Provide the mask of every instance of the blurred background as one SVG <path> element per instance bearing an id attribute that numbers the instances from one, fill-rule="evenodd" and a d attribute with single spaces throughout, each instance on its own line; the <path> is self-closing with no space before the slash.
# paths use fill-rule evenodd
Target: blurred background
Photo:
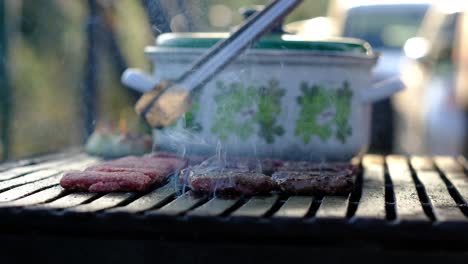
<path id="1" fill-rule="evenodd" d="M 96 126 L 117 125 L 125 119 L 128 129 L 135 131 L 148 131 L 133 112 L 133 104 L 138 96 L 120 84 L 120 74 L 127 66 L 151 70 L 150 65 L 143 52 L 145 46 L 151 45 L 157 35 L 166 32 L 227 31 L 242 22 L 241 8 L 265 4 L 269 1 L 237 0 L 85 0 L 80 1 L 58 0 L 0 0 L 0 56 L 3 62 L 0 68 L 0 142 L 1 146 L 0 159 L 13 159 L 81 145 Z M 392 99 L 377 103 L 374 107 L 371 151 L 385 153 L 447 154 L 454 155 L 466 152 L 466 127 L 468 103 L 467 79 L 468 43 L 468 10 L 464 1 L 401 1 L 318 0 L 304 0 L 303 4 L 286 19 L 284 28 L 287 32 L 319 38 L 341 36 L 361 38 L 369 42 L 383 56 L 375 70 L 375 80 L 379 81 L 400 74 L 409 88 L 405 92 Z"/>

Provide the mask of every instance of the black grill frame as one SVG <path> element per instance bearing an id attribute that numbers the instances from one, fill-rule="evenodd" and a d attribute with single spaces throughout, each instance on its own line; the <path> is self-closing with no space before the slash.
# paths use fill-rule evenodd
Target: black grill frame
<path id="1" fill-rule="evenodd" d="M 230 202 L 219 198 L 213 205 L 227 207 L 218 217 L 209 214 L 220 211 L 215 207 L 202 210 L 198 208 L 215 198 L 211 197 L 177 196 L 170 183 L 164 187 L 157 187 L 148 193 L 153 193 L 152 199 L 160 199 L 151 209 L 140 212 L 121 211 L 147 194 L 124 193 L 110 194 L 87 194 L 75 193 L 74 197 L 83 197 L 81 205 L 64 209 L 51 209 L 47 204 L 57 205 L 60 199 L 71 199 L 72 193 L 61 190 L 57 184 L 61 171 L 77 165 L 84 167 L 97 160 L 82 153 L 69 152 L 30 161 L 22 161 L 15 166 L 0 168 L 0 179 L 15 169 L 24 168 L 27 172 L 0 182 L 0 199 L 7 199 L 20 192 L 22 196 L 0 204 L 0 237 L 38 239 L 82 239 L 94 241 L 125 241 L 129 246 L 150 241 L 161 243 L 192 245 L 193 251 L 203 245 L 220 246 L 225 244 L 232 248 L 249 246 L 250 250 L 267 246 L 298 250 L 297 256 L 301 255 L 300 249 L 340 249 L 340 254 L 352 249 L 354 254 L 362 249 L 384 249 L 407 256 L 423 252 L 434 257 L 434 252 L 445 252 L 456 259 L 467 254 L 466 247 L 468 240 L 468 209 L 466 200 L 468 192 L 467 161 L 462 157 L 417 157 L 365 155 L 362 159 L 363 174 L 358 175 L 355 191 L 348 197 L 295 197 L 290 204 L 287 196 L 242 198 Z M 304 217 L 275 217 L 286 205 L 306 209 L 288 213 L 306 212 Z M 39 199 L 44 199 L 50 194 L 50 199 L 39 204 L 24 204 Z M 42 173 L 48 170 L 58 170 L 51 176 Z M 251 211 L 242 209 L 249 203 L 253 206 Z M 15 181 L 19 184 L 7 187 L 9 181 Z M 165 192 L 158 193 L 165 188 Z"/>

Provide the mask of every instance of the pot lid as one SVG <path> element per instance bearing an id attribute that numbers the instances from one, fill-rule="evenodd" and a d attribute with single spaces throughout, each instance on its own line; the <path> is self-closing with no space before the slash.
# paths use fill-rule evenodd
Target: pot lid
<path id="1" fill-rule="evenodd" d="M 370 44 L 360 39 L 346 38 L 309 39 L 297 35 L 285 34 L 268 34 L 255 43 L 252 48 L 257 49 L 295 50 L 322 52 L 329 53 L 327 52 L 363 55 L 372 55 L 373 53 Z M 159 36 L 156 40 L 156 47 L 173 48 L 209 48 L 214 45 L 219 41 L 228 37 L 229 33 L 166 33 Z"/>

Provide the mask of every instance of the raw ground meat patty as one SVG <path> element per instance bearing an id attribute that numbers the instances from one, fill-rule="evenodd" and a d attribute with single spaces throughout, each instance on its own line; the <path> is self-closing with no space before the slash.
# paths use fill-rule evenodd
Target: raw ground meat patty
<path id="1" fill-rule="evenodd" d="M 89 167 L 83 171 L 74 171 L 66 172 L 60 181 L 60 185 L 66 189 L 83 190 L 94 192 L 131 191 L 144 191 L 156 184 L 161 184 L 173 173 L 178 171 L 187 165 L 187 160 L 171 156 L 156 156 L 155 155 L 142 157 L 130 156 L 110 161 L 105 162 Z"/>
<path id="2" fill-rule="evenodd" d="M 124 191 L 145 191 L 155 182 L 152 178 L 140 172 L 128 171 L 116 173 L 96 171 L 70 171 L 65 174 L 60 183 L 63 188 L 78 190 L 86 190 L 92 192 L 101 192 Z"/>
<path id="3" fill-rule="evenodd" d="M 291 194 L 312 195 L 346 195 L 353 189 L 356 175 L 358 171 L 358 167 L 348 163 L 320 163 L 298 162 L 287 162 L 284 166 L 279 168 L 277 172 L 273 173 L 272 178 L 278 185 L 282 192 Z"/>
<path id="4" fill-rule="evenodd" d="M 91 170 L 94 168 L 110 167 L 125 168 L 148 168 L 165 169 L 169 169 L 174 171 L 179 170 L 187 165 L 187 160 L 173 156 L 160 156 L 154 156 L 157 154 L 153 154 L 155 155 L 139 157 L 135 156 L 129 156 L 114 160 L 103 162 L 99 164 L 90 167 L 86 170 Z"/>

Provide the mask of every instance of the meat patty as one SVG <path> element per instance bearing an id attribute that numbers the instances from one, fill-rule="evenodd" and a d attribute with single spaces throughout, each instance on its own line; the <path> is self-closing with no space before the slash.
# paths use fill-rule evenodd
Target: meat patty
<path id="1" fill-rule="evenodd" d="M 88 170 L 95 168 L 109 167 L 126 168 L 147 168 L 164 169 L 168 169 L 172 171 L 177 171 L 187 166 L 188 160 L 176 157 L 162 156 L 152 156 L 148 155 L 148 156 L 139 157 L 135 156 L 129 156 L 121 158 L 114 160 L 103 162 L 99 164 L 89 167 Z"/>
<path id="2" fill-rule="evenodd" d="M 66 189 L 77 190 L 86 190 L 92 192 L 102 192 L 125 191 L 146 191 L 154 182 L 155 180 L 141 172 L 131 171 L 112 172 L 94 171 L 71 171 L 66 173 L 65 173 L 60 182 L 61 186 Z"/>
<path id="3" fill-rule="evenodd" d="M 129 156 L 122 158 L 105 162 L 89 167 L 83 171 L 73 171 L 65 173 L 60 182 L 61 186 L 67 189 L 84 190 L 95 192 L 128 191 L 144 191 L 148 189 L 153 185 L 158 185 L 166 181 L 171 174 L 178 171 L 187 165 L 187 160 L 175 157 L 163 157 L 145 156 L 143 157 Z"/>
<path id="4" fill-rule="evenodd" d="M 324 163 L 317 163 L 306 161 L 287 161 L 277 168 L 278 171 L 324 171 L 339 172 L 344 170 L 348 171 L 349 170 L 353 173 L 358 173 L 358 167 L 352 164 L 343 162 Z"/>
<path id="5" fill-rule="evenodd" d="M 269 193 L 277 189 L 275 182 L 267 175 L 257 172 L 252 172 L 236 169 L 223 169 L 205 170 L 198 168 L 191 168 L 184 170 L 181 174 L 186 183 L 191 189 L 193 191 L 198 192 L 215 193 L 224 195 L 237 194 L 252 195 Z"/>
<path id="6" fill-rule="evenodd" d="M 248 171 L 260 172 L 264 174 L 270 175 L 280 167 L 283 166 L 283 162 L 279 160 L 269 159 L 242 158 L 232 158 L 227 161 L 226 167 L 229 168 L 237 169 L 241 170 Z"/>
<path id="7" fill-rule="evenodd" d="M 100 167 L 96 167 L 85 169 L 85 173 L 87 171 L 110 172 L 110 173 L 129 172 L 135 172 L 142 173 L 147 176 L 153 179 L 157 182 L 161 182 L 165 180 L 167 175 L 168 175 L 173 172 L 172 170 L 165 168 L 160 169 L 156 168 L 133 168 L 115 167 L 104 166 Z"/>
<path id="8" fill-rule="evenodd" d="M 283 161 L 279 160 L 271 159 L 260 159 L 240 157 L 231 157 L 226 160 L 221 160 L 216 157 L 196 156 L 191 156 L 188 157 L 190 166 L 197 166 L 199 165 L 203 167 L 211 166 L 212 167 L 220 167 L 228 169 L 233 169 L 245 171 L 256 172 L 260 172 L 264 174 L 270 175 L 279 168 L 283 165 Z"/>
<path id="9" fill-rule="evenodd" d="M 252 195 L 269 193 L 276 190 L 280 190 L 285 193 L 291 194 L 312 195 L 344 195 L 349 193 L 353 189 L 355 178 L 359 168 L 349 163 L 316 163 L 305 161 L 289 161 L 285 162 L 269 159 L 260 160 L 247 158 L 231 158 L 227 161 L 223 161 L 216 158 L 212 158 L 206 160 L 197 166 L 193 166 L 182 171 L 179 177 L 179 184 L 182 186 L 187 186 L 194 191 L 224 194 L 239 194 Z M 267 176 L 271 173 L 272 177 Z"/>
<path id="10" fill-rule="evenodd" d="M 312 195 L 347 195 L 353 188 L 358 168 L 353 165 L 345 163 L 333 163 L 321 164 L 302 162 L 296 162 L 293 167 L 291 163 L 285 166 L 280 168 L 277 172 L 273 173 L 272 178 L 278 185 L 282 192 L 291 194 Z"/>

